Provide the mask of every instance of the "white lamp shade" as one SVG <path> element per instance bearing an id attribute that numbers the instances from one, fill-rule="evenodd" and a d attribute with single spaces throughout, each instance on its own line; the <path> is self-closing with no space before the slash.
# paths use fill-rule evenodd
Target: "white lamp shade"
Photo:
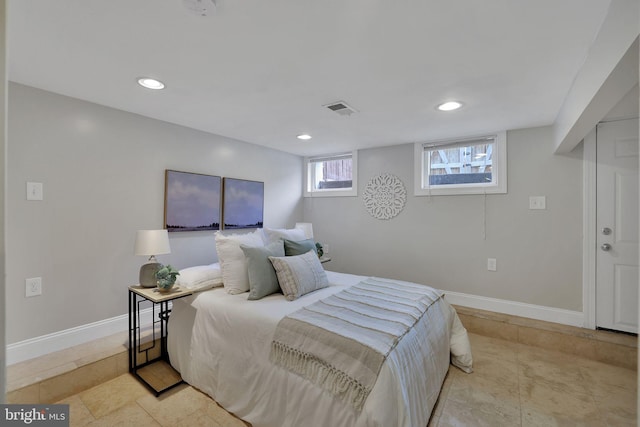
<path id="1" fill-rule="evenodd" d="M 312 223 L 295 223 L 295 228 L 303 230 L 307 239 L 311 239 L 314 237 Z"/>
<path id="2" fill-rule="evenodd" d="M 134 250 L 134 254 L 137 255 L 149 256 L 163 254 L 167 254 L 171 252 L 167 230 L 138 230 L 137 232 Z"/>

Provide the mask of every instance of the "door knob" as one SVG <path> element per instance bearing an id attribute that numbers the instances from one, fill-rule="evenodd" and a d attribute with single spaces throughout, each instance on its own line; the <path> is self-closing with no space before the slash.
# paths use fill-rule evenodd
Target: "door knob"
<path id="1" fill-rule="evenodd" d="M 607 243 L 605 243 L 601 245 L 601 249 L 604 251 L 609 251 L 611 249 L 611 245 Z"/>

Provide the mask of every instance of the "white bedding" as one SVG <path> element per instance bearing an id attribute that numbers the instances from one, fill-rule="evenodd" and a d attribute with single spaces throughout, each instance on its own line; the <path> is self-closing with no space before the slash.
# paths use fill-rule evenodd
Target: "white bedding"
<path id="1" fill-rule="evenodd" d="M 309 382 L 269 362 L 271 340 L 278 322 L 285 315 L 361 281 L 365 277 L 331 272 L 327 272 L 331 286 L 305 295 L 294 301 L 287 301 L 282 294 L 275 294 L 256 301 L 247 301 L 247 294 L 230 295 L 220 287 L 174 301 L 168 328 L 168 347 L 171 363 L 181 374 L 185 381 L 213 397 L 222 407 L 256 427 L 315 426 L 407 426 L 426 426 L 449 365 L 451 331 L 458 320 L 454 310 L 441 298 L 403 339 L 391 353 L 382 367 L 379 377 L 362 410 L 358 411 Z"/>

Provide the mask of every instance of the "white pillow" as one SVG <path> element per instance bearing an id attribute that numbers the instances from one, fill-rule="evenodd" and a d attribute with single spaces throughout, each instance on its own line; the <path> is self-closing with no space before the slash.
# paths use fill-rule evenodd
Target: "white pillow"
<path id="1" fill-rule="evenodd" d="M 304 230 L 296 228 L 290 229 L 274 229 L 264 228 L 265 244 L 273 243 L 279 239 L 285 239 L 294 241 L 298 241 L 305 240 L 306 236 Z"/>
<path id="2" fill-rule="evenodd" d="M 451 323 L 450 352 L 451 350 L 451 363 L 467 373 L 473 372 L 473 360 L 469 341 L 467 331 L 462 324 L 454 308 L 449 306 L 452 318 Z"/>
<path id="3" fill-rule="evenodd" d="M 177 279 L 177 284 L 180 286 L 193 291 L 202 291 L 214 287 L 223 285 L 222 273 L 219 262 L 208 265 L 204 265 L 185 268 L 180 270 Z"/>
<path id="4" fill-rule="evenodd" d="M 264 245 L 261 231 L 258 228 L 256 231 L 244 234 L 223 234 L 219 231 L 215 233 L 216 248 L 222 272 L 223 284 L 227 292 L 231 294 L 237 294 L 249 291 L 249 284 L 247 262 L 244 254 L 240 247 L 241 244 L 255 247 Z"/>
<path id="5" fill-rule="evenodd" d="M 276 257 L 270 256 L 268 257 L 275 269 L 280 287 L 287 300 L 292 301 L 308 293 L 329 286 L 328 278 L 322 266 L 316 253 L 312 250 L 304 254 L 295 256 Z"/>

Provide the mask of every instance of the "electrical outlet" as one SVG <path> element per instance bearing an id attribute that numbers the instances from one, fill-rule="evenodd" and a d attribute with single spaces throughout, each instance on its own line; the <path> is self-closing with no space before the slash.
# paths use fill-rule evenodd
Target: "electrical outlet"
<path id="1" fill-rule="evenodd" d="M 533 196 L 529 197 L 529 209 L 532 210 L 545 210 L 546 208 L 546 197 L 544 196 Z"/>
<path id="2" fill-rule="evenodd" d="M 42 280 L 40 276 L 35 278 L 27 278 L 25 281 L 26 289 L 25 293 L 26 297 L 31 297 L 43 294 L 42 293 Z"/>
<path id="3" fill-rule="evenodd" d="M 43 183 L 35 182 L 27 182 L 27 195 L 26 193 L 27 200 L 34 201 L 43 201 Z"/>
<path id="4" fill-rule="evenodd" d="M 329 244 L 325 243 L 322 244 L 323 248 L 323 251 L 325 255 L 329 254 Z"/>
<path id="5" fill-rule="evenodd" d="M 490 271 L 496 271 L 497 269 L 497 260 L 494 258 L 488 258 L 487 263 L 487 270 Z"/>

